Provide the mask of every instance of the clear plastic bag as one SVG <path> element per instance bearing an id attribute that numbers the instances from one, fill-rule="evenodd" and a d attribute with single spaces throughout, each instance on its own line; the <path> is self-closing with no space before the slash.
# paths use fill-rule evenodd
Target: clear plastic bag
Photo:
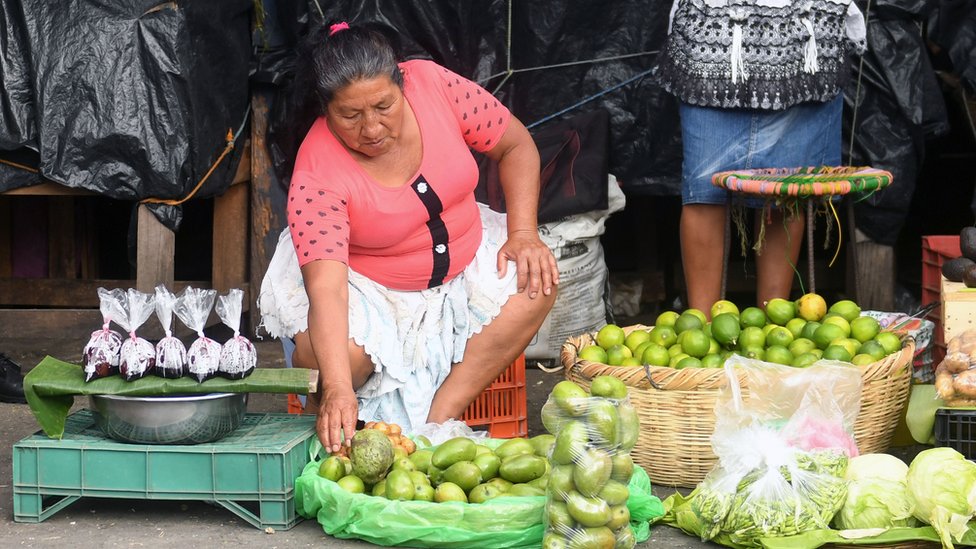
<path id="1" fill-rule="evenodd" d="M 111 329 L 110 325 L 112 321 L 116 322 L 125 317 L 124 303 L 126 298 L 123 290 L 117 288 L 112 290 L 99 287 L 97 291 L 100 302 L 100 309 L 103 319 L 103 323 L 101 329 L 94 331 L 83 350 L 85 382 L 119 373 L 120 353 L 122 345 L 122 337 L 120 333 Z"/>
<path id="2" fill-rule="evenodd" d="M 250 340 L 239 333 L 243 299 L 243 291 L 239 289 L 233 289 L 225 296 L 217 297 L 216 311 L 223 323 L 233 330 L 233 336 L 223 344 L 219 361 L 218 374 L 229 379 L 241 379 L 253 372 L 257 362 L 257 355 L 255 347 Z"/>
<path id="3" fill-rule="evenodd" d="M 543 547 L 610 547 L 631 548 L 637 543 L 630 525 L 630 512 L 627 506 L 629 495 L 628 485 L 635 468 L 631 453 L 640 430 L 639 419 L 629 399 L 626 386 L 617 378 L 610 376 L 596 376 L 589 392 L 571 381 L 560 382 L 553 389 L 542 411 L 544 425 L 556 439 L 549 454 L 550 474 L 547 486 L 544 519 L 546 529 L 543 539 Z"/>
<path id="4" fill-rule="evenodd" d="M 948 406 L 955 407 L 968 407 L 976 405 L 976 359 L 976 330 L 967 330 L 953 337 L 948 341 L 946 355 L 936 368 L 935 373 L 935 387 L 939 397 L 943 399 Z"/>
<path id="5" fill-rule="evenodd" d="M 198 337 L 190 346 L 187 353 L 187 374 L 201 383 L 215 376 L 218 371 L 222 347 L 220 343 L 206 336 L 204 330 L 215 300 L 217 291 L 210 289 L 202 289 L 187 287 L 180 294 L 175 312 L 185 325 L 196 332 Z"/>
<path id="6" fill-rule="evenodd" d="M 155 296 L 130 288 L 125 295 L 124 309 L 126 314 L 118 322 L 130 336 L 123 341 L 120 351 L 120 373 L 126 381 L 133 381 L 153 372 L 156 359 L 155 347 L 148 341 L 136 335 L 136 331 L 153 314 Z"/>
<path id="7" fill-rule="evenodd" d="M 690 497 L 691 508 L 700 523 L 701 539 L 708 540 L 724 533 L 734 543 L 753 547 L 759 537 L 792 535 L 811 530 L 828 528 L 833 516 L 845 501 L 847 485 L 843 478 L 849 458 L 859 454 L 852 432 L 860 408 L 861 376 L 858 368 L 843 362 L 821 361 L 808 368 L 794 368 L 733 356 L 725 365 L 730 385 L 722 391 L 716 406 L 716 425 L 711 445 L 720 463 L 699 485 Z M 744 396 L 737 373 L 743 374 L 749 395 Z"/>
<path id="8" fill-rule="evenodd" d="M 182 341 L 172 335 L 171 326 L 173 313 L 178 303 L 179 298 L 161 284 L 155 288 L 155 308 L 157 316 L 164 331 L 164 337 L 155 344 L 156 362 L 154 374 L 160 377 L 173 379 L 182 377 L 185 373 L 187 353 L 186 348 Z"/>

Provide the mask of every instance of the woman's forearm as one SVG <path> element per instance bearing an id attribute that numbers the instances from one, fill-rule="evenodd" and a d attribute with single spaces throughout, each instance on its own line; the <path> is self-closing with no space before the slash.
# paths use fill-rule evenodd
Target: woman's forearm
<path id="1" fill-rule="evenodd" d="M 509 235 L 519 231 L 537 232 L 537 216 L 540 188 L 540 161 L 537 149 L 528 131 L 518 120 L 513 118 L 507 130 L 494 153 L 489 155 L 497 160 L 498 164 L 500 182 L 505 196 Z"/>

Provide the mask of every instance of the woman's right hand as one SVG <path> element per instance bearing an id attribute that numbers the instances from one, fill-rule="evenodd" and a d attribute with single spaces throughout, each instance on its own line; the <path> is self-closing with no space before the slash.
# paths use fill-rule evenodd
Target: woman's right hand
<path id="1" fill-rule="evenodd" d="M 324 449 L 328 452 L 333 453 L 339 451 L 342 444 L 349 444 L 355 432 L 355 427 L 358 417 L 358 403 L 356 395 L 351 386 L 346 387 L 324 387 L 317 416 L 316 427 L 318 437 Z"/>

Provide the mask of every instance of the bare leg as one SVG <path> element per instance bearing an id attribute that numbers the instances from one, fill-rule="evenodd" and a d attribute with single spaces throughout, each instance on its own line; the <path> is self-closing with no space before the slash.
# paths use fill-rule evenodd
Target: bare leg
<path id="1" fill-rule="evenodd" d="M 462 362 L 453 365 L 451 372 L 435 394 L 427 420 L 431 422 L 441 423 L 451 418 L 459 418 L 467 408 L 525 349 L 538 330 L 555 301 L 556 291 L 547 297 L 540 292 L 535 299 L 531 299 L 524 293 L 517 293 L 509 298 L 498 316 L 479 333 L 468 340 Z"/>
<path id="2" fill-rule="evenodd" d="M 683 267 L 688 296 L 689 307 L 699 309 L 707 315 L 713 303 L 721 298 L 721 282 L 723 269 L 725 217 L 726 206 L 722 205 L 690 204 L 682 207 L 680 222 L 680 239 Z"/>
<path id="3" fill-rule="evenodd" d="M 767 223 L 765 229 L 765 237 L 760 253 L 756 255 L 757 269 L 757 303 L 761 306 L 769 300 L 777 297 L 789 300 L 795 274 L 792 265 L 796 265 L 804 236 L 804 216 L 801 212 L 798 216 L 788 217 L 784 228 L 784 214 L 782 210 L 774 210 L 768 219 L 758 210 L 756 223 Z"/>
<path id="4" fill-rule="evenodd" d="M 362 347 L 357 345 L 350 338 L 348 347 L 354 390 L 358 390 L 367 380 L 374 371 L 374 366 Z M 307 332 L 299 332 L 294 337 L 296 348 L 292 357 L 292 366 L 302 368 L 319 369 L 312 350 L 310 338 Z M 315 411 L 319 409 L 319 397 L 317 393 L 310 393 L 307 397 L 306 410 Z"/>

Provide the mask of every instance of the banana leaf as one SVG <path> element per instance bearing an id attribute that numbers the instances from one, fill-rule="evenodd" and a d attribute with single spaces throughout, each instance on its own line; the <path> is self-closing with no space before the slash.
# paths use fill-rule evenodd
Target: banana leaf
<path id="1" fill-rule="evenodd" d="M 307 394 L 314 391 L 317 383 L 317 371 L 299 368 L 256 368 L 249 376 L 239 380 L 213 378 L 201 383 L 189 377 L 166 379 L 150 375 L 134 381 L 127 381 L 116 375 L 85 382 L 82 367 L 47 356 L 24 377 L 24 392 L 31 410 L 42 429 L 49 437 L 60 439 L 64 433 L 65 421 L 76 395 L 100 394 L 130 396 L 154 396 L 223 393 L 288 393 Z"/>

